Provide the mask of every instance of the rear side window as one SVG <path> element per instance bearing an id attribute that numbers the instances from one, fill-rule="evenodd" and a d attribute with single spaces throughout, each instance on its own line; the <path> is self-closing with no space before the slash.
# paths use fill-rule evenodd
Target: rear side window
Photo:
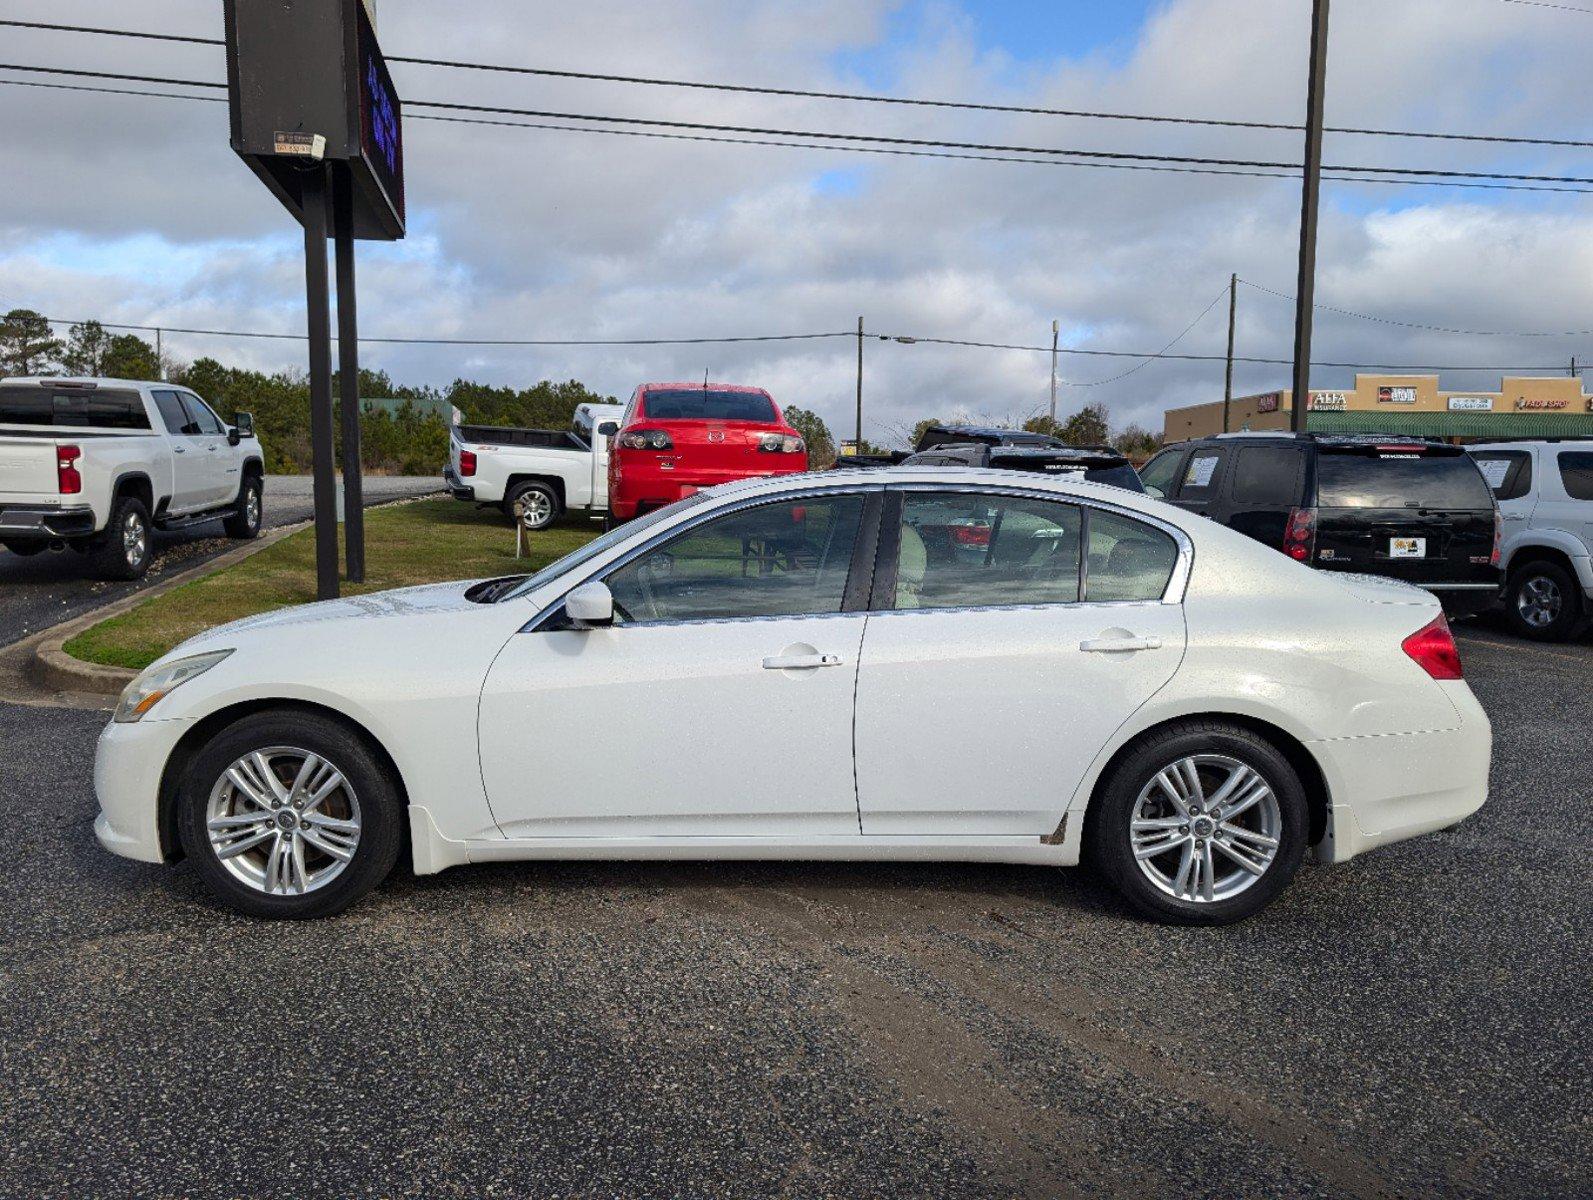
<path id="1" fill-rule="evenodd" d="M 1397 508 L 1492 509 L 1493 500 L 1487 483 L 1470 457 L 1464 454 L 1322 453 L 1318 457 L 1318 504 L 1325 508 Z"/>
<path id="2" fill-rule="evenodd" d="M 61 388 L 28 384 L 0 386 L 0 422 L 73 428 L 85 427 L 136 430 L 149 430 L 150 425 L 141 394 L 135 390 L 108 388 Z"/>
<path id="3" fill-rule="evenodd" d="M 1303 457 L 1299 451 L 1290 447 L 1264 446 L 1241 447 L 1237 452 L 1233 471 L 1232 498 L 1236 503 L 1248 505 L 1293 506 L 1299 504 Z"/>
<path id="4" fill-rule="evenodd" d="M 1164 451 L 1151 459 L 1139 473 L 1140 478 L 1144 491 L 1154 496 L 1163 497 L 1171 494 L 1175 486 L 1177 472 L 1184 453 L 1180 450 Z"/>
<path id="5" fill-rule="evenodd" d="M 1091 509 L 1088 518 L 1088 558 L 1085 581 L 1086 602 L 1159 601 L 1165 592 L 1177 560 L 1177 545 L 1168 534 L 1142 522 L 1115 514 Z"/>
<path id="6" fill-rule="evenodd" d="M 1558 462 L 1563 483 L 1568 495 L 1577 500 L 1593 500 L 1593 452 L 1567 452 L 1563 451 L 1558 454 Z"/>
<path id="7" fill-rule="evenodd" d="M 1082 514 L 1078 506 L 1037 499 L 984 494 L 915 492 L 904 495 L 894 605 L 898 609 L 959 608 L 1072 603 L 1079 599 Z"/>
<path id="8" fill-rule="evenodd" d="M 1520 498 L 1528 494 L 1532 485 L 1532 470 L 1531 455 L 1524 451 L 1491 451 L 1474 453 L 1473 457 L 1486 482 L 1492 489 L 1497 499 L 1502 501 Z"/>
<path id="9" fill-rule="evenodd" d="M 188 435 L 197 433 L 197 426 L 192 425 L 179 394 L 173 391 L 155 391 L 154 396 L 155 402 L 167 432 L 173 435 Z"/>
<path id="10" fill-rule="evenodd" d="M 704 419 L 772 423 L 777 419 L 773 403 L 767 395 L 753 392 L 732 392 L 696 388 L 676 390 L 649 390 L 643 398 L 641 415 L 648 419 Z"/>

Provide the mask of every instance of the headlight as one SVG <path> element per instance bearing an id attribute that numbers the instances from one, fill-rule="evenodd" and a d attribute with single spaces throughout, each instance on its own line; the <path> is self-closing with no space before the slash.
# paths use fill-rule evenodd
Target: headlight
<path id="1" fill-rule="evenodd" d="M 190 656 L 148 668 L 131 682 L 123 692 L 113 718 L 118 723 L 137 722 L 160 700 L 181 684 L 202 674 L 231 654 L 231 648 Z"/>
<path id="2" fill-rule="evenodd" d="M 759 447 L 760 452 L 777 453 L 801 453 L 805 448 L 803 440 L 797 436 L 774 434 L 766 434 L 761 437 Z"/>

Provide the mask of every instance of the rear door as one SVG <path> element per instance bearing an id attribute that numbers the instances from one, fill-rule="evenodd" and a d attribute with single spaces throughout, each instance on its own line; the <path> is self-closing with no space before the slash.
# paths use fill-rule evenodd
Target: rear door
<path id="1" fill-rule="evenodd" d="M 1470 452 L 1486 481 L 1492 489 L 1504 524 L 1505 541 L 1527 529 L 1537 503 L 1534 451 L 1524 447 L 1520 449 L 1475 451 Z M 1507 544 L 1504 548 L 1507 559 L 1511 548 Z"/>
<path id="2" fill-rule="evenodd" d="M 1207 514 L 1231 528 L 1281 551 L 1284 547 L 1284 536 L 1291 511 L 1303 503 L 1305 455 L 1300 447 L 1291 445 L 1253 444 L 1237 446 L 1231 452 L 1232 464 L 1217 509 Z"/>
<path id="3" fill-rule="evenodd" d="M 171 452 L 171 497 L 167 511 L 179 514 L 203 507 L 206 488 L 206 472 L 204 461 L 207 451 L 206 444 L 198 434 L 198 427 L 183 404 L 180 392 L 161 389 L 153 392 L 156 408 L 168 436 L 167 442 Z"/>
<path id="4" fill-rule="evenodd" d="M 1316 566 L 1373 573 L 1425 586 L 1444 584 L 1497 584 L 1499 571 L 1490 565 L 1494 533 L 1494 503 L 1490 489 L 1474 461 L 1458 447 L 1368 443 L 1318 444 L 1316 494 L 1318 508 Z"/>

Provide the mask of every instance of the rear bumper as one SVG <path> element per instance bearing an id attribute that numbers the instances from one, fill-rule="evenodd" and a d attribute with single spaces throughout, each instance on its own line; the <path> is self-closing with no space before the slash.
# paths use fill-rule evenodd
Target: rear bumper
<path id="1" fill-rule="evenodd" d="M 451 466 L 443 471 L 442 476 L 445 486 L 455 500 L 471 501 L 475 500 L 475 491 L 473 486 L 465 484 Z"/>
<path id="2" fill-rule="evenodd" d="M 1446 614 L 1457 616 L 1475 615 L 1490 609 L 1499 602 L 1503 588 L 1497 581 L 1484 583 L 1416 584 L 1434 595 L 1440 600 Z"/>
<path id="3" fill-rule="evenodd" d="M 1487 798 L 1492 736 L 1487 716 L 1464 682 L 1440 683 L 1460 715 L 1461 723 L 1455 730 L 1324 740 L 1307 744 L 1327 777 L 1331 804 L 1326 836 L 1314 849 L 1319 861 L 1342 862 L 1368 850 L 1452 826 L 1479 809 Z"/>
<path id="4" fill-rule="evenodd" d="M 92 509 L 86 506 L 56 507 L 21 505 L 7 505 L 0 502 L 0 538 L 72 538 L 92 535 L 95 530 L 95 519 Z"/>
<path id="5" fill-rule="evenodd" d="M 743 479 L 805 473 L 806 455 L 768 455 L 770 459 L 793 458 L 800 460 L 789 465 L 771 463 L 768 467 L 743 470 L 697 470 L 685 469 L 663 470 L 651 463 L 627 464 L 611 479 L 610 511 L 618 519 L 630 519 L 643 511 L 673 503 L 700 490 Z"/>

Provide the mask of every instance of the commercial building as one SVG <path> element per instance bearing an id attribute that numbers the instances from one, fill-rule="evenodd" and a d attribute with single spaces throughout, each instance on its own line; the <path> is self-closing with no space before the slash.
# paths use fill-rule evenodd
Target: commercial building
<path id="1" fill-rule="evenodd" d="M 1313 432 L 1402 434 L 1462 440 L 1488 440 L 1504 438 L 1593 437 L 1593 401 L 1576 377 L 1504 377 L 1499 391 L 1442 391 L 1437 375 L 1357 375 L 1354 389 L 1310 391 L 1306 424 Z M 1291 428 L 1293 393 L 1286 389 L 1232 399 L 1226 427 L 1230 431 Z M 1224 432 L 1224 403 L 1220 400 L 1166 411 L 1163 437 L 1168 443 Z"/>

